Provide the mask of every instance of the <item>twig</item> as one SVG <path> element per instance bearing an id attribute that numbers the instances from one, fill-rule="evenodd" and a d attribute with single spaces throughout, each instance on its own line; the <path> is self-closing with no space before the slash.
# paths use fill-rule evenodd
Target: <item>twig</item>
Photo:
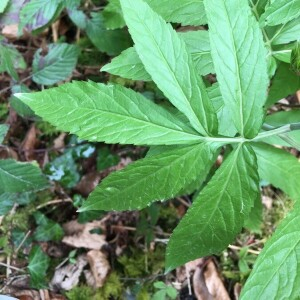
<path id="1" fill-rule="evenodd" d="M 67 199 L 59 199 L 53 200 L 39 205 L 35 208 L 38 210 L 44 207 L 55 204 L 61 203 L 65 203 L 67 202 L 71 203 L 74 201 L 70 198 L 65 198 Z"/>
<path id="2" fill-rule="evenodd" d="M 190 204 L 183 199 L 184 198 L 178 197 L 175 199 L 177 200 L 182 204 L 187 207 L 190 207 L 192 205 Z"/>
<path id="3" fill-rule="evenodd" d="M 1 90 L 0 91 L 0 95 L 11 89 L 14 85 L 13 83 L 12 85 L 9 85 L 11 86 L 5 88 Z M 31 78 L 34 74 L 32 74 L 28 76 L 23 79 L 16 84 L 19 84 L 24 83 L 25 81 Z"/>
<path id="4" fill-rule="evenodd" d="M 25 272 L 25 270 L 15 267 L 14 267 L 9 264 L 7 264 L 0 262 L 0 265 L 9 269 L 11 269 L 21 272 Z"/>
<path id="5" fill-rule="evenodd" d="M 243 248 L 238 246 L 233 245 L 229 245 L 228 248 L 232 250 L 240 250 Z M 260 253 L 260 251 L 253 250 L 249 249 L 247 249 L 247 252 L 252 254 L 259 255 Z"/>
<path id="6" fill-rule="evenodd" d="M 27 239 L 28 237 L 31 233 L 30 229 L 26 234 L 17 248 L 15 253 L 16 255 L 24 243 Z"/>
<path id="7" fill-rule="evenodd" d="M 189 295 L 192 295 L 191 283 L 190 279 L 190 275 L 188 271 L 186 265 L 185 268 L 186 276 L 187 280 L 188 288 Z"/>

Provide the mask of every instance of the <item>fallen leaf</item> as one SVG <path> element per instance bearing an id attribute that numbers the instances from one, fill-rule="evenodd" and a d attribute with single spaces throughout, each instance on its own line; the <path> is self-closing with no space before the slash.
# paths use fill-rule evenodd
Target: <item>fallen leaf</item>
<path id="1" fill-rule="evenodd" d="M 195 271 L 193 278 L 193 287 L 195 295 L 198 300 L 231 300 L 225 288 L 222 280 L 217 270 L 215 265 L 211 259 L 205 264 L 199 265 Z"/>
<path id="2" fill-rule="evenodd" d="M 62 242 L 70 246 L 77 248 L 82 248 L 100 250 L 103 246 L 108 244 L 105 240 L 106 236 L 101 234 L 93 233 L 89 231 L 96 229 L 103 229 L 103 225 L 104 219 L 100 221 L 95 221 L 88 223 L 84 224 L 80 224 L 76 221 L 71 221 L 63 225 L 63 229 L 67 235 L 63 238 Z"/>
<path id="3" fill-rule="evenodd" d="M 11 39 L 16 39 L 18 36 L 18 26 L 20 25 L 16 24 L 12 24 L 8 25 L 5 25 L 2 30 L 2 36 L 3 34 L 6 38 Z"/>
<path id="4" fill-rule="evenodd" d="M 68 265 L 62 267 L 57 269 L 55 272 L 50 284 L 51 288 L 55 290 L 55 291 L 66 290 L 66 291 L 70 290 L 79 284 L 79 279 L 82 273 L 84 268 L 87 264 L 88 263 L 87 259 L 85 255 L 80 255 L 82 256 L 79 256 L 74 264 L 69 263 Z"/>
<path id="5" fill-rule="evenodd" d="M 32 125 L 26 135 L 22 143 L 21 148 L 24 153 L 24 158 L 25 156 L 26 161 L 30 161 L 34 160 L 34 152 L 33 150 L 35 149 L 37 142 L 37 133 L 36 129 L 34 125 Z"/>
<path id="6" fill-rule="evenodd" d="M 90 265 L 91 271 L 95 280 L 95 288 L 99 288 L 103 286 L 106 279 L 110 270 L 110 265 L 107 258 L 106 254 L 98 250 L 92 250 L 87 253 L 87 259 Z"/>

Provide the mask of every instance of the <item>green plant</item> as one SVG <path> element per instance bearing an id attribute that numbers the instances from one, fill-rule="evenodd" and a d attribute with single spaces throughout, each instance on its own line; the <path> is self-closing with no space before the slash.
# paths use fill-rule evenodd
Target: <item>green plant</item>
<path id="1" fill-rule="evenodd" d="M 299 14 L 299 1 L 275 0 L 271 2 L 261 1 L 233 0 L 174 1 L 173 10 L 169 10 L 169 1 L 143 0 L 120 0 L 122 12 L 135 46 L 116 59 L 119 65 L 116 72 L 122 68 L 122 76 L 130 72 L 129 79 L 153 80 L 174 107 L 161 106 L 133 91 L 118 85 L 106 85 L 89 82 L 74 82 L 36 93 L 15 95 L 46 121 L 85 140 L 124 144 L 147 145 L 151 147 L 147 157 L 130 165 L 123 170 L 112 174 L 103 180 L 80 209 L 80 211 L 141 209 L 155 201 L 168 199 L 193 189 L 202 188 L 195 198 L 192 205 L 175 230 L 169 241 L 166 256 L 166 270 L 169 271 L 197 257 L 218 253 L 226 248 L 260 206 L 255 204 L 260 196 L 259 177 L 281 189 L 296 201 L 294 209 L 278 227 L 260 255 L 242 293 L 242 299 L 294 298 L 300 295 L 300 261 L 297 256 L 300 250 L 300 236 L 298 227 L 300 215 L 300 189 L 297 181 L 300 174 L 300 165 L 297 159 L 286 151 L 274 147 L 270 144 L 299 147 L 299 111 L 291 111 L 266 116 L 266 108 L 284 96 L 296 91 L 299 86 L 299 78 L 289 70 L 290 55 L 298 35 L 295 31 Z M 208 24 L 209 32 L 178 34 L 161 16 L 167 20 L 192 25 Z M 202 186 L 211 170 L 216 158 L 223 148 L 227 151 L 223 162 L 206 185 Z M 198 50 L 201 54 L 197 56 L 194 42 L 198 37 L 209 43 L 208 51 Z M 218 82 L 208 87 L 200 75 L 216 72 Z M 211 63 L 206 71 L 200 72 L 197 66 L 198 61 Z M 282 86 L 286 76 L 291 79 L 291 85 Z M 273 83 L 267 98 L 267 92 L 270 77 Z M 126 71 L 125 63 L 125 57 L 129 59 Z M 136 66 L 139 73 L 131 73 Z"/>

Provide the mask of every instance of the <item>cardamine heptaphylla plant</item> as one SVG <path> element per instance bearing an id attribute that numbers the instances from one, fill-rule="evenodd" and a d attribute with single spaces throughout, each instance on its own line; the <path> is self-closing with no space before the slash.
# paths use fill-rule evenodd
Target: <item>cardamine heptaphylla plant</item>
<path id="1" fill-rule="evenodd" d="M 219 0 L 194 1 L 200 10 L 190 10 L 191 20 L 184 16 L 184 23 L 191 25 L 208 24 L 208 31 L 177 33 L 167 21 L 180 20 L 181 12 L 160 10 L 157 0 L 120 0 L 123 16 L 135 45 L 128 49 L 102 69 L 128 78 L 153 81 L 174 107 L 170 108 L 156 104 L 139 93 L 119 85 L 88 82 L 73 82 L 35 93 L 16 95 L 38 115 L 58 128 L 75 134 L 81 139 L 96 142 L 145 145 L 151 147 L 146 157 L 105 178 L 91 194 L 80 210 L 114 210 L 118 211 L 140 209 L 156 201 L 161 201 L 201 188 L 194 198 L 193 203 L 174 231 L 168 243 L 166 257 L 166 270 L 169 271 L 193 259 L 218 253 L 228 246 L 260 207 L 260 178 L 282 189 L 295 201 L 294 209 L 279 226 L 261 253 L 242 292 L 242 299 L 292 299 L 300 293 L 300 265 L 297 253 L 300 253 L 299 208 L 300 189 L 296 179 L 300 174 L 300 165 L 296 158 L 282 149 L 276 148 L 271 144 L 298 147 L 299 133 L 299 110 L 280 119 L 277 114 L 266 116 L 267 107 L 275 102 L 267 94 L 270 82 L 277 68 L 276 58 L 287 53 L 275 49 L 275 45 L 293 42 L 291 30 L 283 37 L 283 24 L 292 28 L 292 24 L 300 13 L 291 3 L 299 1 L 275 1 Z M 208 182 L 204 185 L 221 150 L 225 148 L 224 160 Z M 201 75 L 216 73 L 217 82 L 208 87 Z M 269 39 L 270 26 L 281 26 L 281 32 Z M 206 43 L 203 51 L 195 50 L 198 46 L 197 41 Z M 181 6 L 175 0 L 173 5 Z M 185 5 L 192 1 L 184 0 Z M 286 283 L 285 276 L 290 277 Z"/>

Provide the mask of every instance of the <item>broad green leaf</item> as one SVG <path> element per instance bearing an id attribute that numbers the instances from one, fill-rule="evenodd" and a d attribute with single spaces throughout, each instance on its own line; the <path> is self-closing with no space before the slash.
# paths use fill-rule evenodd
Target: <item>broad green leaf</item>
<path id="1" fill-rule="evenodd" d="M 31 0 L 23 6 L 20 12 L 19 32 L 21 32 L 25 26 L 29 31 L 33 31 L 39 28 L 43 27 L 49 23 L 58 16 L 61 11 L 63 7 L 62 4 L 62 0 L 50 0 L 52 1 L 44 0 Z"/>
<path id="2" fill-rule="evenodd" d="M 68 15 L 74 24 L 81 29 L 85 30 L 87 26 L 88 21 L 88 17 L 83 11 L 76 9 L 78 8 L 75 8 L 71 9 L 67 9 Z"/>
<path id="3" fill-rule="evenodd" d="M 20 11 L 24 5 L 24 2 L 27 0 L 10 0 L 3 14 L 1 14 L 0 21 L 0 25 L 1 27 L 5 25 L 17 24 L 19 23 Z"/>
<path id="4" fill-rule="evenodd" d="M 245 220 L 249 214 L 254 203 L 260 192 L 258 185 L 259 180 L 257 170 L 255 154 L 250 145 L 244 144 L 240 144 L 225 160 L 212 178 L 199 194 L 188 211 L 174 231 L 167 246 L 166 263 L 167 270 L 171 270 L 187 262 L 200 257 L 218 253 L 228 246 L 233 240 L 242 228 Z"/>
<path id="5" fill-rule="evenodd" d="M 300 200 L 300 187 L 299 183 L 300 169 L 300 163 L 296 157 L 285 151 L 266 144 L 259 143 L 255 143 L 253 146 L 257 157 L 259 174 L 261 179 L 263 179 L 270 183 L 275 187 L 280 189 L 294 200 Z"/>
<path id="6" fill-rule="evenodd" d="M 39 190 L 44 188 L 47 186 L 47 182 L 45 178 L 41 173 L 40 169 L 36 166 L 30 163 L 22 163 L 11 159 L 5 160 L 0 160 L 0 194 L 6 192 L 14 193 L 19 192 L 35 190 Z"/>
<path id="7" fill-rule="evenodd" d="M 152 9 L 164 18 L 168 22 L 180 23 L 183 25 L 203 25 L 208 23 L 206 18 L 205 11 L 203 3 L 203 0 L 173 0 L 171 4 L 169 0 L 146 0 L 146 1 Z"/>
<path id="8" fill-rule="evenodd" d="M 208 135 L 216 133 L 217 129 L 217 119 L 213 108 L 206 91 L 205 86 L 201 78 L 196 73 L 191 55 L 188 53 L 186 45 L 173 29 L 170 24 L 166 24 L 164 20 L 151 9 L 146 3 L 141 0 L 121 0 L 124 16 L 130 32 L 135 44 L 135 48 L 147 71 L 159 88 L 172 103 L 182 112 L 186 115 L 194 128 L 203 135 Z"/>
<path id="9" fill-rule="evenodd" d="M 288 64 L 282 63 L 281 63 L 278 68 L 277 72 L 276 72 L 274 77 L 272 80 L 271 86 L 266 104 L 267 107 L 269 107 L 281 99 L 285 98 L 289 95 L 293 94 L 298 90 L 300 89 L 300 76 L 298 76 L 293 72 L 290 70 L 290 66 Z"/>
<path id="10" fill-rule="evenodd" d="M 124 30 L 119 29 L 115 30 L 107 30 L 104 24 L 103 16 L 101 12 L 99 13 L 91 13 L 92 19 L 88 20 L 86 28 L 86 32 L 89 38 L 92 42 L 100 51 L 105 52 L 109 55 L 117 55 L 132 45 L 132 43 L 128 33 Z"/>
<path id="11" fill-rule="evenodd" d="M 300 0 L 273 0 L 271 1 L 270 1 L 263 15 L 261 16 L 260 21 L 262 25 L 267 25 L 272 26 L 286 23 L 291 20 L 298 17 L 300 14 Z"/>
<path id="12" fill-rule="evenodd" d="M 300 292 L 300 232 L 299 228 L 300 216 L 300 209 L 298 204 L 295 207 L 280 224 L 271 238 L 266 244 L 255 263 L 253 270 L 242 291 L 241 300 L 256 299 L 298 299 Z"/>
<path id="13" fill-rule="evenodd" d="M 6 71 L 14 80 L 18 80 L 18 74 L 16 70 L 17 69 L 24 69 L 26 68 L 26 64 L 23 57 L 18 50 L 14 48 L 14 46 L 8 44 L 3 41 L 0 35 L 0 73 Z"/>
<path id="14" fill-rule="evenodd" d="M 106 72 L 119 76 L 133 80 L 151 81 L 151 76 L 147 72 L 134 47 L 130 47 L 122 52 L 119 56 L 115 57 L 111 62 L 105 65 L 101 69 L 101 71 Z"/>
<path id="15" fill-rule="evenodd" d="M 176 195 L 182 188 L 192 182 L 197 178 L 200 180 L 206 177 L 216 157 L 218 145 L 214 144 L 203 143 L 195 145 L 179 147 L 138 161 L 131 164 L 123 170 L 113 173 L 102 181 L 100 185 L 95 189 L 84 204 L 80 211 L 93 210 L 127 210 L 140 209 L 155 201 L 161 201 L 169 199 Z M 127 179 L 130 178 L 130 183 Z"/>
<path id="16" fill-rule="evenodd" d="M 0 13 L 3 13 L 6 8 L 8 4 L 9 0 L 1 0 L 0 5 Z"/>
<path id="17" fill-rule="evenodd" d="M 299 41 L 296 42 L 291 54 L 291 68 L 299 77 L 300 75 L 300 38 Z"/>
<path id="18" fill-rule="evenodd" d="M 300 17 L 298 17 L 298 18 L 282 25 L 278 26 L 278 27 L 271 39 L 272 43 L 272 44 L 276 45 L 281 44 L 286 44 L 290 42 L 298 40 L 300 37 Z"/>
<path id="19" fill-rule="evenodd" d="M 183 40 L 186 44 L 188 51 L 192 56 L 197 73 L 201 75 L 206 75 L 210 73 L 214 73 L 214 69 L 210 52 L 210 48 L 208 32 L 203 30 L 199 31 L 185 32 L 178 32 L 179 35 Z M 151 81 L 151 76 L 146 72 L 145 68 L 134 47 L 132 47 L 123 51 L 120 55 L 116 57 L 109 63 L 102 67 L 101 71 L 103 71 L 129 79 L 136 80 Z"/>
<path id="20" fill-rule="evenodd" d="M 41 288 L 45 288 L 46 286 L 45 284 L 46 272 L 49 266 L 50 260 L 48 256 L 43 252 L 40 246 L 36 245 L 34 245 L 29 255 L 29 263 L 28 268 L 30 275 L 30 279 L 31 287 L 39 289 Z"/>
<path id="21" fill-rule="evenodd" d="M 209 33 L 211 45 L 211 52 L 218 80 L 225 104 L 230 110 L 234 124 L 241 135 L 248 138 L 252 138 L 257 135 L 261 127 L 264 117 L 264 111 L 263 107 L 265 103 L 268 84 L 266 52 L 261 31 L 257 22 L 252 14 L 247 0 L 204 0 L 209 26 Z"/>
<path id="22" fill-rule="evenodd" d="M 72 72 L 76 65 L 79 53 L 79 48 L 76 46 L 64 43 L 60 44 L 48 44 L 48 52 L 46 56 L 42 56 L 42 49 L 40 49 L 35 53 L 32 67 L 33 71 L 33 79 L 36 83 L 46 85 L 52 85 L 58 82 L 66 79 Z"/>
<path id="23" fill-rule="evenodd" d="M 104 23 L 107 29 L 116 29 L 121 28 L 125 26 L 125 21 L 124 21 L 122 12 L 119 0 L 109 0 L 103 11 L 103 17 Z"/>
<path id="24" fill-rule="evenodd" d="M 35 220 L 38 226 L 37 227 L 35 231 L 33 236 L 36 241 L 45 241 L 43 242 L 52 241 L 60 241 L 64 235 L 64 232 L 61 226 L 57 223 L 51 220 L 41 213 L 39 212 L 35 212 L 34 215 Z"/>
<path id="25" fill-rule="evenodd" d="M 6 125 L 0 124 L 0 144 L 2 143 L 8 131 L 9 127 L 10 126 Z"/>
<path id="26" fill-rule="evenodd" d="M 36 93 L 26 94 L 16 94 L 17 97 L 23 101 L 40 116 L 45 120 L 62 130 L 71 132 L 77 135 L 82 139 L 93 141 L 103 141 L 107 143 L 115 143 L 145 145 L 160 145 L 183 144 L 200 142 L 202 138 L 197 132 L 164 109 L 145 98 L 140 94 L 133 91 L 117 85 L 108 85 L 98 84 L 91 82 L 72 82 L 59 87 Z"/>
<path id="27" fill-rule="evenodd" d="M 183 39 L 186 44 L 188 51 L 192 56 L 197 73 L 201 75 L 206 75 L 210 73 L 214 73 L 214 69 L 210 52 L 209 36 L 207 31 L 201 30 L 202 31 L 182 32 L 178 32 L 179 36 Z M 145 68 L 134 47 L 125 50 L 118 56 L 114 58 L 111 62 L 102 67 L 101 71 L 103 71 L 129 79 L 136 80 L 151 81 L 151 76 L 146 72 Z"/>

